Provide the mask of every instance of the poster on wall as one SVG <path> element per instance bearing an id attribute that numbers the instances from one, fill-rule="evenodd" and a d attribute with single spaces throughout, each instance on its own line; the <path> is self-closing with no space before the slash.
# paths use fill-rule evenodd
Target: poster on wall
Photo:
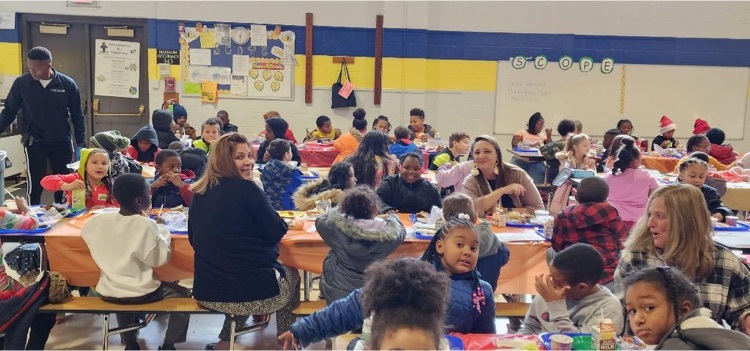
<path id="1" fill-rule="evenodd" d="M 100 96 L 106 96 L 139 99 L 139 97 L 140 59 L 140 43 L 136 42 L 99 39 L 95 41 L 96 48 L 95 63 L 95 85 L 94 94 Z"/>

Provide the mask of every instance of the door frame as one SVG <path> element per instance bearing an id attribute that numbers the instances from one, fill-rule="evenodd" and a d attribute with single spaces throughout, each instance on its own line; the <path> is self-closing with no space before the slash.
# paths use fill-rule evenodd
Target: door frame
<path id="1" fill-rule="evenodd" d="M 87 38 L 87 44 L 91 40 L 91 25 L 105 25 L 135 27 L 142 27 L 144 31 L 144 36 L 141 45 L 146 56 L 146 61 L 148 64 L 148 45 L 149 31 L 148 20 L 144 18 L 112 17 L 68 15 L 29 13 L 21 13 L 21 50 L 22 74 L 28 70 L 25 53 L 31 49 L 31 24 L 41 22 L 73 24 L 79 24 L 84 25 L 84 31 Z M 89 88 L 85 96 L 81 95 L 81 99 L 89 102 L 84 106 L 82 106 L 84 115 L 86 120 L 86 140 L 91 137 L 94 129 L 93 102 L 95 81 L 93 81 L 91 72 L 93 67 L 92 56 L 89 47 L 89 52 L 84 57 L 88 68 L 85 73 Z M 149 107 L 149 90 L 145 92 L 146 106 Z M 144 68 L 148 70 L 148 65 Z M 145 85 L 149 86 L 148 81 Z M 148 71 L 146 76 L 148 80 Z"/>

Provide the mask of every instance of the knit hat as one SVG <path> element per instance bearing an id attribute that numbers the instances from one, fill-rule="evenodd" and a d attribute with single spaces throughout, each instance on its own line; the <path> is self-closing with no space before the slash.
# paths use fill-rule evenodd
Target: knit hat
<path id="1" fill-rule="evenodd" d="M 188 116 L 186 109 L 181 105 L 179 104 L 174 104 L 172 108 L 173 117 L 176 123 L 177 118 L 183 116 L 187 118 Z"/>
<path id="2" fill-rule="evenodd" d="M 660 121 L 660 133 L 663 134 L 676 129 L 676 124 L 673 123 L 671 119 L 670 119 L 666 116 L 662 116 L 661 120 Z"/>
<path id="3" fill-rule="evenodd" d="M 121 135 L 119 131 L 114 130 L 112 131 L 99 132 L 90 138 L 90 143 L 95 147 L 103 149 L 111 153 L 118 150 L 127 148 L 130 143 L 130 139 Z"/>
<path id="4" fill-rule="evenodd" d="M 694 129 L 693 134 L 696 135 L 700 134 L 704 134 L 711 128 L 709 124 L 705 121 L 701 119 L 696 119 L 694 125 Z"/>

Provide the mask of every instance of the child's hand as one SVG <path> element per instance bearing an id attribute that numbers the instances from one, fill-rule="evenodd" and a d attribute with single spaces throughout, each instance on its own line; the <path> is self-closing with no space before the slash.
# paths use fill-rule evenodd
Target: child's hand
<path id="1" fill-rule="evenodd" d="M 552 129 L 550 128 L 546 128 L 545 131 L 546 135 L 548 139 L 551 138 L 552 134 Z"/>
<path id="2" fill-rule="evenodd" d="M 156 223 L 160 224 L 164 224 L 166 223 L 164 219 L 160 216 L 159 216 L 155 217 L 155 219 Z"/>
<path id="3" fill-rule="evenodd" d="M 75 180 L 72 182 L 61 185 L 61 190 L 65 191 L 80 190 L 85 189 L 85 185 L 83 181 L 78 179 L 79 180 Z"/>
<path id="4" fill-rule="evenodd" d="M 169 175 L 161 175 L 158 179 L 151 184 L 151 187 L 155 189 L 159 188 L 168 184 L 169 180 Z"/>
<path id="5" fill-rule="evenodd" d="M 166 176 L 168 176 L 168 180 L 173 184 L 178 187 L 182 187 L 184 184 L 182 181 L 179 173 L 171 173 Z"/>
<path id="6" fill-rule="evenodd" d="M 287 331 L 279 336 L 278 339 L 282 344 L 283 342 L 283 349 L 287 350 L 291 347 L 296 350 L 301 348 L 298 341 L 291 332 L 292 331 Z"/>
<path id="7" fill-rule="evenodd" d="M 723 222 L 724 220 L 724 216 L 720 213 L 716 213 L 712 215 L 712 217 L 717 219 L 719 222 Z"/>
<path id="8" fill-rule="evenodd" d="M 504 194 L 518 196 L 523 196 L 525 193 L 526 189 L 522 185 L 515 183 L 514 183 L 501 188 L 501 189 Z"/>
<path id="9" fill-rule="evenodd" d="M 669 148 L 671 145 L 671 141 L 667 140 L 666 140 L 664 141 L 660 144 L 660 147 L 664 148 L 663 149 Z"/>
<path id="10" fill-rule="evenodd" d="M 429 134 L 425 133 L 423 133 L 419 135 L 419 137 L 420 141 L 425 142 L 427 142 L 429 138 Z"/>
<path id="11" fill-rule="evenodd" d="M 560 288 L 556 287 L 551 275 L 545 275 L 543 274 L 536 277 L 535 287 L 537 291 L 547 303 L 557 301 L 564 300 L 567 293 L 571 287 L 566 285 Z"/>
<path id="12" fill-rule="evenodd" d="M 17 209 L 19 214 L 24 215 L 26 215 L 29 211 L 26 200 L 22 197 L 16 196 L 14 199 Z"/>
<path id="13" fill-rule="evenodd" d="M 213 146 L 214 144 L 217 140 L 218 139 L 213 139 L 211 140 L 205 140 L 209 145 Z"/>

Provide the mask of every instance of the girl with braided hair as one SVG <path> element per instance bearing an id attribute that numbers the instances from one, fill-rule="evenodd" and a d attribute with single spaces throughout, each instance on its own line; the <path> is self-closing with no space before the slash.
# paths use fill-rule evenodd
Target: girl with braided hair
<path id="1" fill-rule="evenodd" d="M 695 349 L 706 350 L 729 349 L 750 349 L 750 337 L 736 331 L 725 329 L 711 318 L 711 311 L 700 307 L 700 299 L 695 285 L 684 275 L 677 270 L 666 266 L 646 268 L 625 279 L 625 308 L 632 333 L 648 345 L 658 345 L 655 349 L 678 350 Z"/>
<path id="2" fill-rule="evenodd" d="M 726 322 L 731 328 L 746 333 L 750 332 L 750 271 L 735 254 L 723 247 L 715 245 L 711 237 L 713 231 L 709 212 L 700 190 L 694 186 L 685 184 L 675 184 L 661 187 L 654 192 L 647 203 L 647 212 L 635 225 L 624 246 L 619 263 L 614 275 L 614 292 L 622 301 L 625 293 L 624 280 L 644 269 L 659 266 L 669 266 L 682 272 L 698 287 L 698 293 L 703 306 L 711 310 L 711 318 L 719 324 Z"/>

